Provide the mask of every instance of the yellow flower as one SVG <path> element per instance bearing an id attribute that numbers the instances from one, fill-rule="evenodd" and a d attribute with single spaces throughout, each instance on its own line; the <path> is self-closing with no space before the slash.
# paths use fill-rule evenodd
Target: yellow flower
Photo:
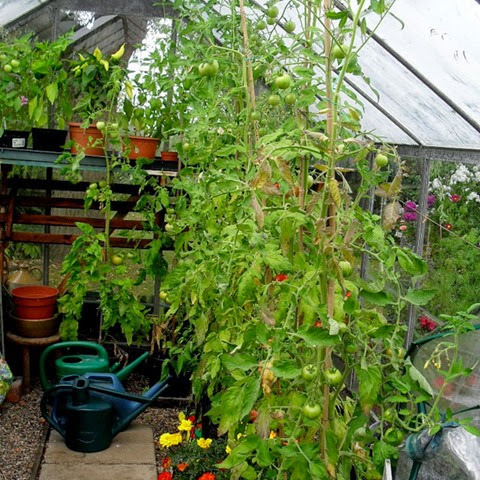
<path id="1" fill-rule="evenodd" d="M 189 420 L 182 419 L 178 427 L 179 432 L 180 431 L 183 431 L 190 432 L 193 426 L 192 422 Z"/>
<path id="2" fill-rule="evenodd" d="M 227 445 L 225 450 L 227 454 L 230 454 L 232 451 L 231 447 Z"/>
<path id="3" fill-rule="evenodd" d="M 200 448 L 204 449 L 208 449 L 210 446 L 212 442 L 212 439 L 208 438 L 206 439 L 202 438 L 198 438 L 200 439 L 197 439 L 197 444 Z"/>
<path id="4" fill-rule="evenodd" d="M 274 431 L 270 431 L 269 438 L 270 439 L 275 439 L 277 436 L 276 432 Z"/>
<path id="5" fill-rule="evenodd" d="M 172 434 L 168 433 L 165 433 L 161 435 L 159 439 L 159 443 L 162 447 L 169 448 L 170 446 L 174 446 L 180 444 L 182 441 L 182 435 L 179 433 Z"/>
<path id="6" fill-rule="evenodd" d="M 242 436 L 243 438 L 243 434 L 242 433 L 238 433 L 237 436 L 237 440 L 239 440 Z"/>

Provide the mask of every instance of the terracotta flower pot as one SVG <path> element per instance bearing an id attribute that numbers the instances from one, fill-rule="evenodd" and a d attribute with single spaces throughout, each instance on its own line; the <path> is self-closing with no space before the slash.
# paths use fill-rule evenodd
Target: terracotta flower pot
<path id="1" fill-rule="evenodd" d="M 11 314 L 11 318 L 13 321 L 13 328 L 15 333 L 23 337 L 36 338 L 48 337 L 54 335 L 58 332 L 59 322 L 59 317 L 58 314 L 52 317 L 43 319 L 35 319 L 19 318 Z"/>
<path id="2" fill-rule="evenodd" d="M 128 158 L 133 159 L 141 158 L 154 159 L 159 143 L 159 139 L 155 138 L 135 136 L 129 136 L 130 144 L 130 150 Z"/>
<path id="3" fill-rule="evenodd" d="M 70 135 L 70 139 L 75 141 L 76 145 L 75 145 L 71 147 L 71 152 L 75 154 L 78 153 L 77 145 L 83 147 L 86 155 L 97 156 L 104 156 L 104 148 L 100 146 L 91 147 L 98 140 L 103 140 L 103 133 L 93 125 L 85 129 L 81 127 L 81 123 L 69 122 Z"/>
<path id="4" fill-rule="evenodd" d="M 178 159 L 178 153 L 176 152 L 162 151 L 161 153 L 161 157 L 162 161 L 177 161 Z"/>
<path id="5" fill-rule="evenodd" d="M 12 297 L 14 305 L 14 314 L 17 318 L 26 319 L 47 319 L 54 316 L 56 302 L 59 291 L 53 287 L 38 285 L 19 287 L 12 290 Z"/>

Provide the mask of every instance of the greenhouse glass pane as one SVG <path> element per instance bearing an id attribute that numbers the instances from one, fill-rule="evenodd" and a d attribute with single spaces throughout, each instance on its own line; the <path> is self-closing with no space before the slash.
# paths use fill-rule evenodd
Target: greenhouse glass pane
<path id="1" fill-rule="evenodd" d="M 8 25 L 8 24 L 32 10 L 43 4 L 48 2 L 48 0 L 0 0 L 0 26 Z"/>
<path id="2" fill-rule="evenodd" d="M 480 78 L 480 38 L 478 34 L 480 27 L 480 5 L 474 0 L 397 0 L 392 11 L 401 22 L 392 16 L 387 17 L 376 33 L 383 40 L 448 97 L 478 123 L 480 123 L 480 105 L 478 101 L 478 78 Z M 418 108 L 417 104 L 433 110 L 422 115 L 419 122 L 413 123 L 416 127 L 433 116 L 441 113 L 443 117 L 437 117 L 440 123 L 436 136 L 428 130 L 422 136 L 441 145 L 450 145 L 480 146 L 480 135 L 471 129 L 463 127 L 456 114 L 439 99 L 437 101 L 443 104 L 438 111 L 432 103 L 434 97 L 425 86 L 411 90 L 402 89 L 409 94 L 399 95 L 398 91 L 400 82 L 410 89 L 414 83 L 410 78 L 405 84 L 401 66 L 399 80 L 393 75 L 383 79 L 383 75 L 377 75 L 376 86 L 382 81 L 388 84 L 395 80 L 395 91 L 391 93 L 405 106 Z M 370 71 L 374 66 L 373 60 L 378 60 L 378 55 L 373 59 L 366 59 Z M 368 20 L 371 28 L 376 24 L 373 14 Z M 452 135 L 442 136 L 447 126 L 452 130 Z M 390 88 L 384 86 L 382 90 Z"/>

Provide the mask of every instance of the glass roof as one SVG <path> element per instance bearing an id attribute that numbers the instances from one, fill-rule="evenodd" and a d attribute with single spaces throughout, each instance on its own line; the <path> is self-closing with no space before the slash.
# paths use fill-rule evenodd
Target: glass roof
<path id="1" fill-rule="evenodd" d="M 367 131 L 374 130 L 377 135 L 392 143 L 432 146 L 464 148 L 480 148 L 480 104 L 479 99 L 480 59 L 480 5 L 474 0 L 396 0 L 391 13 L 375 31 L 378 41 L 374 37 L 359 53 L 359 62 L 372 85 L 380 94 L 379 100 L 361 78 L 354 76 L 347 77 L 356 89 L 365 108 L 364 127 Z M 0 25 L 5 25 L 49 0 L 0 0 Z M 297 12 L 288 0 L 276 0 L 281 12 L 285 9 L 285 18 L 298 22 Z M 375 28 L 378 16 L 369 14 L 366 21 L 371 29 Z M 218 12 L 222 11 L 223 1 L 218 0 Z M 265 7 L 265 0 L 257 0 L 260 6 Z"/>
<path id="2" fill-rule="evenodd" d="M 32 10 L 36 8 L 49 1 L 50 0 L 0 0 L 0 26 L 8 25 L 10 23 L 26 14 Z"/>

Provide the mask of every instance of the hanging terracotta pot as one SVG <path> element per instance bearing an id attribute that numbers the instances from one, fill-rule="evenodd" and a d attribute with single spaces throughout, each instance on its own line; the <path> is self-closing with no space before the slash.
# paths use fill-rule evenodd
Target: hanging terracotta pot
<path id="1" fill-rule="evenodd" d="M 104 150 L 103 146 L 91 146 L 99 140 L 103 141 L 103 133 L 92 124 L 87 129 L 82 128 L 81 123 L 69 122 L 70 135 L 70 139 L 75 141 L 75 145 L 71 147 L 71 152 L 75 154 L 78 153 L 77 145 L 78 146 L 82 147 L 86 155 L 97 156 L 104 156 Z"/>
<path id="2" fill-rule="evenodd" d="M 129 136 L 130 145 L 130 149 L 128 159 L 134 159 L 141 158 L 154 159 L 159 143 L 159 139 L 155 138 L 136 136 Z"/>
<path id="3" fill-rule="evenodd" d="M 17 318 L 28 319 L 47 319 L 54 316 L 55 308 L 59 290 L 53 287 L 38 285 L 33 286 L 24 286 L 13 289 L 11 293 L 14 305 L 14 314 Z"/>

